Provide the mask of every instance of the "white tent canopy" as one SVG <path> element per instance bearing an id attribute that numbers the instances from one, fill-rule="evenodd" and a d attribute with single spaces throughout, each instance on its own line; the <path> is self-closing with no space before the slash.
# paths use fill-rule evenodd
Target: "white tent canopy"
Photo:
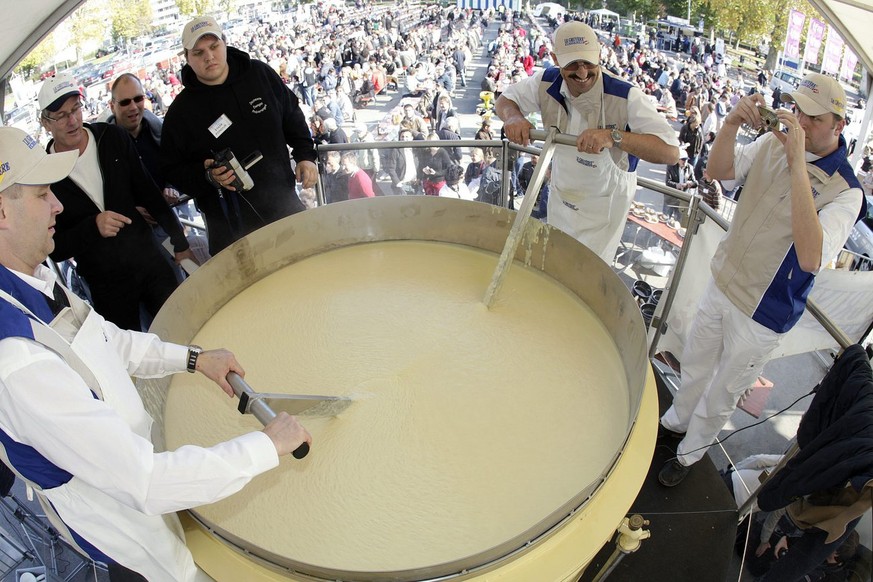
<path id="1" fill-rule="evenodd" d="M 40 41 L 52 31 L 57 24 L 69 16 L 84 0 L 29 0 L 13 2 L 9 1 L 4 2 L 4 16 L 0 21 L 0 79 L 5 78 L 26 55 L 38 45 Z"/>
<path id="2" fill-rule="evenodd" d="M 620 16 L 619 14 L 614 12 L 607 9 L 598 9 L 596 10 L 592 10 L 587 13 L 590 15 L 596 15 L 602 18 L 618 19 Z"/>

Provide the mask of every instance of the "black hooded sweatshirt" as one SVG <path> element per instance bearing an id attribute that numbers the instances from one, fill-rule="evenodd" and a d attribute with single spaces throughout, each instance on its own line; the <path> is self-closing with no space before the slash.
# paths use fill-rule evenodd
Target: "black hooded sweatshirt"
<path id="1" fill-rule="evenodd" d="M 296 96 L 285 86 L 278 74 L 267 65 L 232 47 L 227 47 L 228 76 L 223 84 L 212 86 L 201 83 L 189 64 L 182 68 L 181 78 L 185 88 L 172 103 L 165 117 L 161 146 L 160 164 L 166 179 L 180 190 L 193 196 L 206 219 L 210 252 L 214 254 L 248 233 L 274 221 L 305 209 L 295 192 L 295 177 L 290 164 L 288 146 L 295 161 L 315 161 L 316 155 L 312 138 Z M 240 162 L 258 150 L 264 158 L 248 170 L 254 182 L 252 190 L 239 193 L 221 189 L 221 196 L 205 177 L 204 160 L 215 157 L 213 153 L 229 147 Z M 216 123 L 226 115 L 225 128 L 221 130 Z"/>

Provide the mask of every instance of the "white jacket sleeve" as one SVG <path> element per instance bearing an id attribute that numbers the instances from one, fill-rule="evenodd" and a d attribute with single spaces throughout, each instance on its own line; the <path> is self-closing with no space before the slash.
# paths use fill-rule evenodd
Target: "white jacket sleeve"
<path id="1" fill-rule="evenodd" d="M 54 464 L 123 504 L 148 514 L 167 513 L 219 500 L 238 491 L 255 476 L 277 466 L 278 456 L 270 438 L 262 432 L 249 433 L 211 447 L 185 446 L 171 452 L 155 453 L 151 443 L 133 432 L 108 404 L 95 398 L 80 377 L 53 353 L 36 343 L 22 338 L 0 339 L 0 427 L 14 440 L 32 447 Z"/>

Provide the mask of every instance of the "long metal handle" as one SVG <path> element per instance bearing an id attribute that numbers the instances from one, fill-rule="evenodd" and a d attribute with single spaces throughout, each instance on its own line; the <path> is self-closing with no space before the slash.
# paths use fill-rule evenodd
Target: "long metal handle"
<path id="1" fill-rule="evenodd" d="M 483 300 L 486 307 L 490 308 L 507 274 L 519 243 L 522 232 L 528 221 L 535 202 L 553 155 L 555 147 L 554 141 L 557 135 L 557 129 L 553 127 L 548 133 L 538 162 L 534 169 L 529 185 L 511 228 L 491 281 L 487 289 Z"/>
<path id="2" fill-rule="evenodd" d="M 578 136 L 570 134 L 562 133 L 558 132 L 552 139 L 552 143 L 571 146 L 575 148 Z M 531 141 L 539 140 L 543 141 L 548 137 L 549 131 L 545 130 L 531 129 L 529 133 Z"/>
<path id="3" fill-rule="evenodd" d="M 265 426 L 277 416 L 270 406 L 263 400 L 258 398 L 254 398 L 257 394 L 245 380 L 234 372 L 230 372 L 227 376 L 227 380 L 240 401 L 239 410 L 241 414 L 250 413 Z M 305 442 L 292 452 L 292 456 L 298 459 L 302 459 L 308 454 L 310 447 L 308 443 Z"/>

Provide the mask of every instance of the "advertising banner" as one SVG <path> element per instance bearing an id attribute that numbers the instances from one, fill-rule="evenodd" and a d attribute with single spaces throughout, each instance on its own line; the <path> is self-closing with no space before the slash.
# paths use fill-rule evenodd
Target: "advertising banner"
<path id="1" fill-rule="evenodd" d="M 828 33 L 825 48 L 822 66 L 822 73 L 836 74 L 839 69 L 844 41 L 841 38 L 833 28 L 828 27 Z"/>
<path id="2" fill-rule="evenodd" d="M 805 20 L 805 15 L 797 10 L 791 10 L 789 16 L 787 32 L 784 50 L 784 57 L 793 60 L 798 60 L 800 56 L 800 50 L 799 50 L 801 34 Z"/>
<path id="3" fill-rule="evenodd" d="M 848 81 L 852 80 L 853 75 L 858 59 L 857 55 L 852 50 L 847 47 L 844 56 L 842 66 L 840 72 L 840 77 Z"/>
<path id="4" fill-rule="evenodd" d="M 825 27 L 825 23 L 811 17 L 808 31 L 803 60 L 808 64 L 818 64 L 818 56 L 824 35 Z"/>

